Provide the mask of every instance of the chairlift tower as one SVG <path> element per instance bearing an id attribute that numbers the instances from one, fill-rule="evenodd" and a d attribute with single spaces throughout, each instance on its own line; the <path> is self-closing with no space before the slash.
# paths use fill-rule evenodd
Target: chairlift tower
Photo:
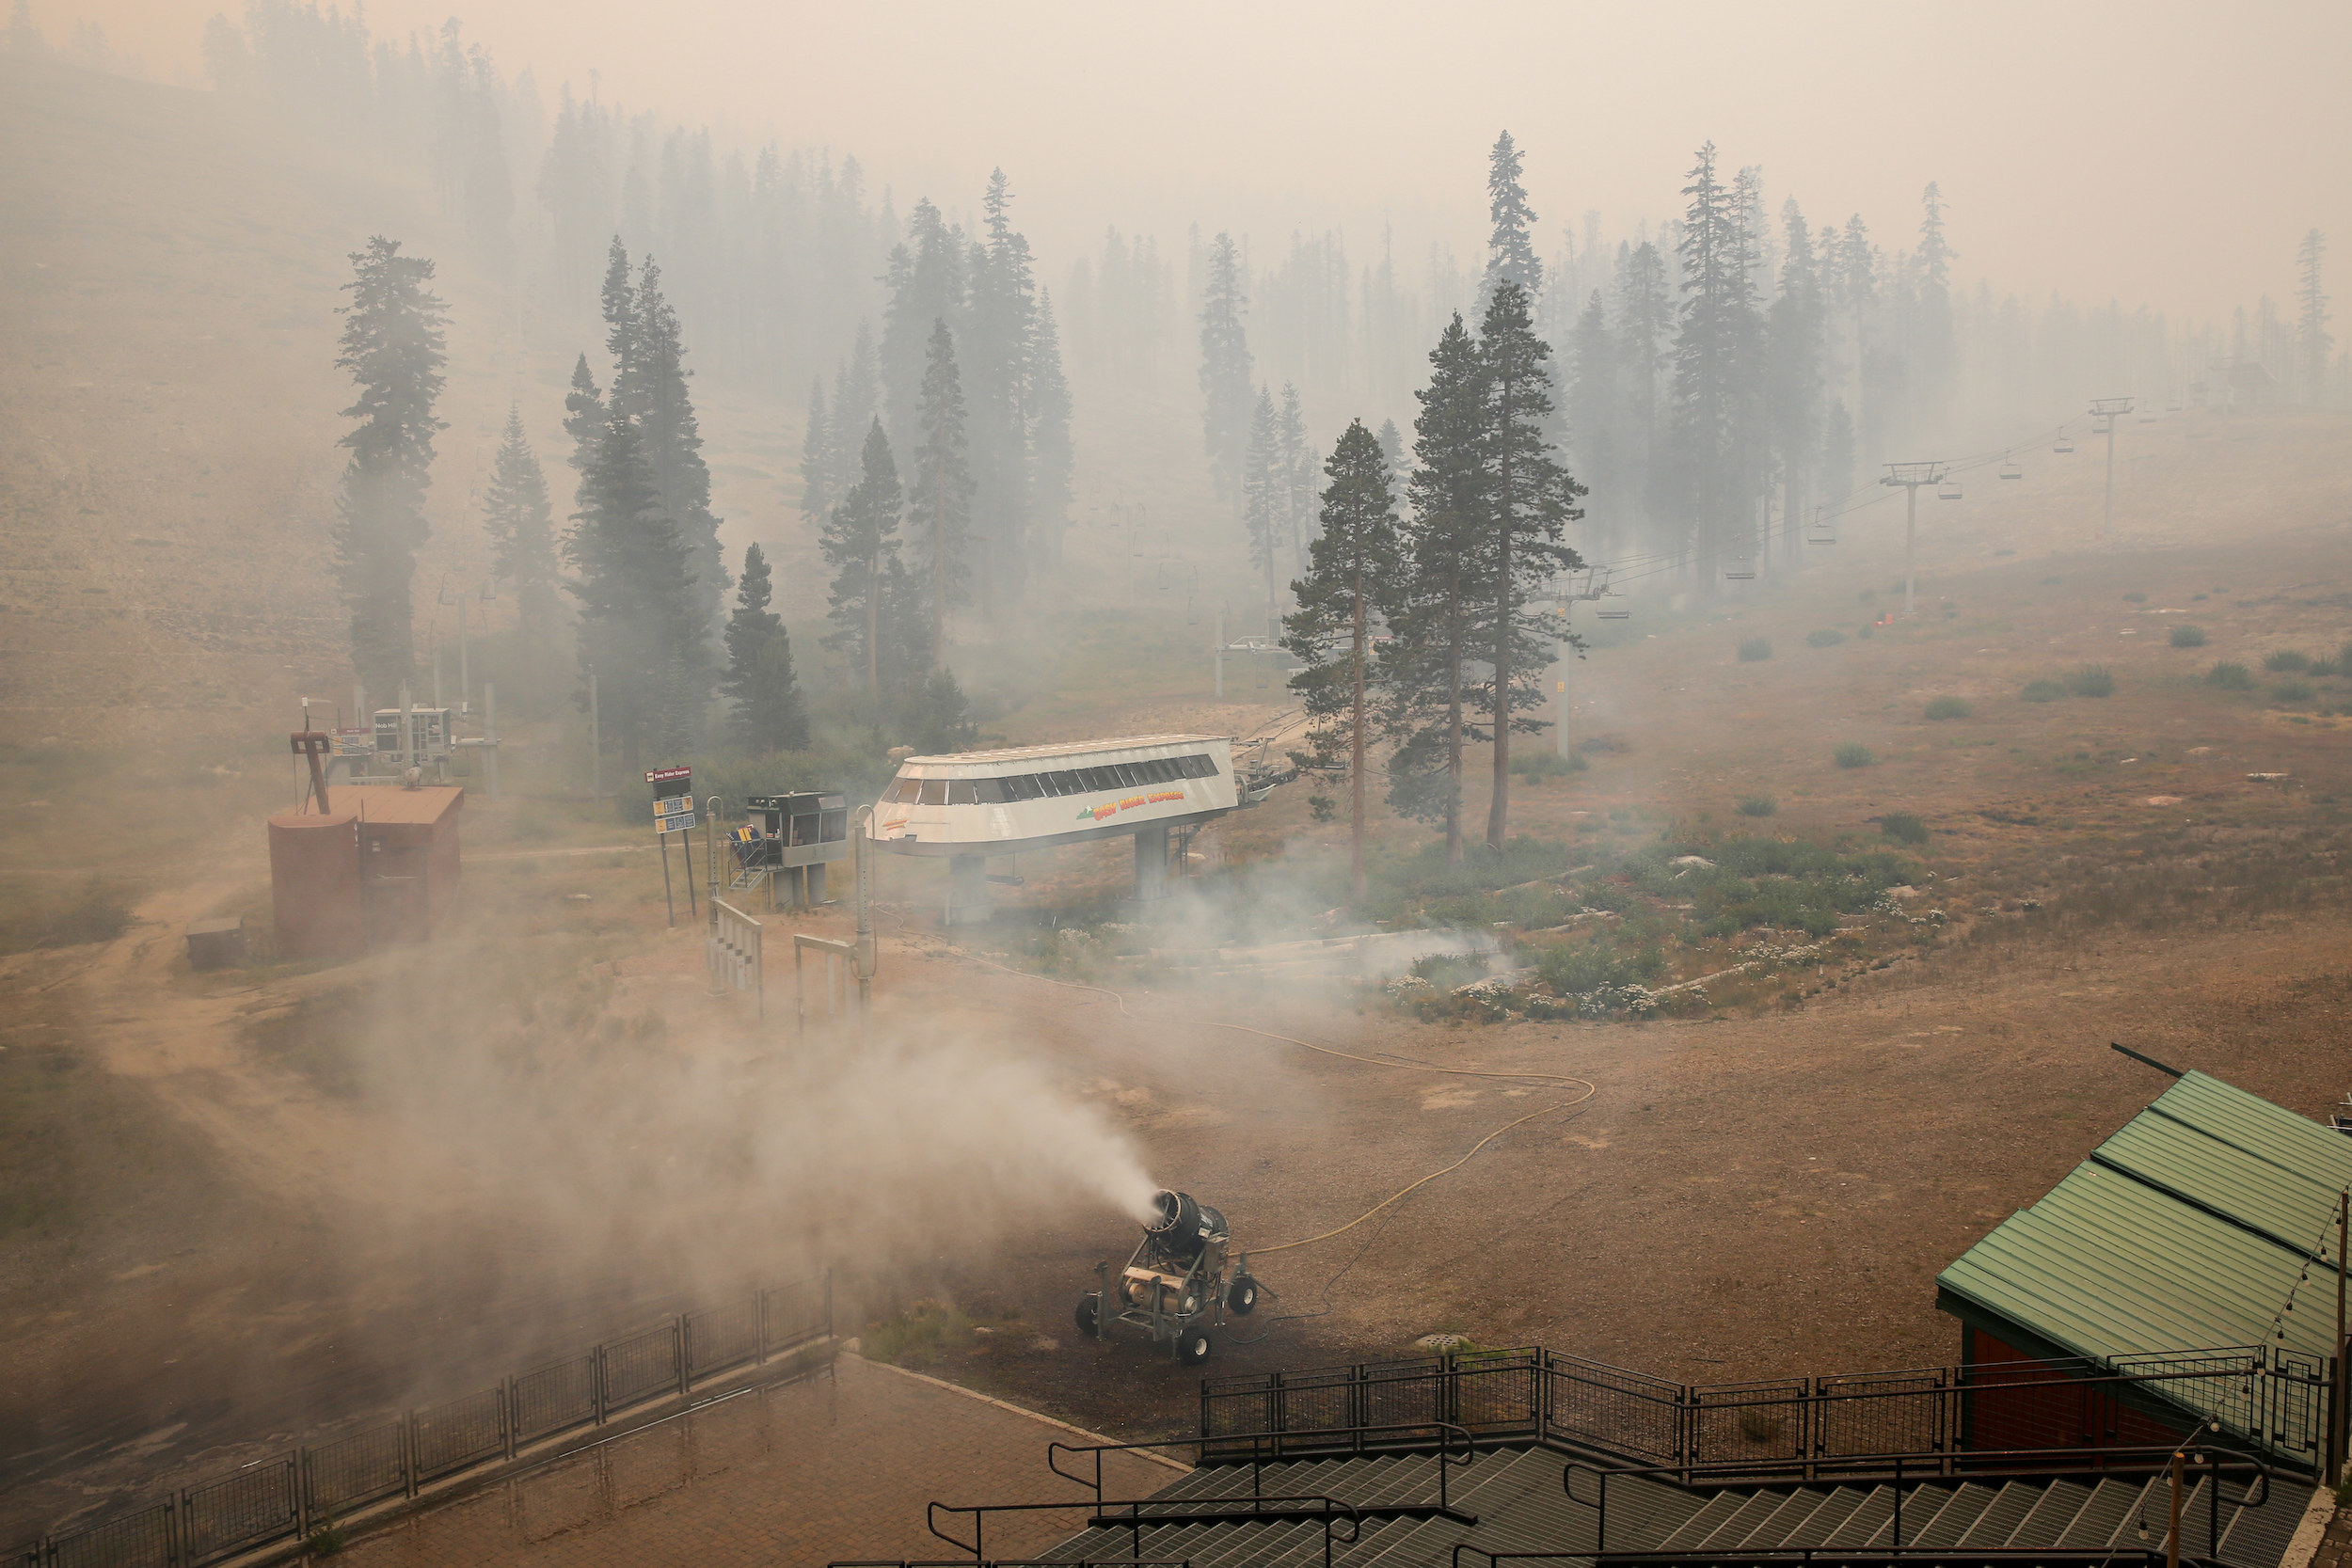
<path id="1" fill-rule="evenodd" d="M 1914 614 L 1915 607 L 1915 543 L 1916 498 L 1920 486 L 1940 484 L 1946 473 L 1945 466 L 1937 462 L 1888 463 L 1889 474 L 1880 482 L 1884 485 L 1904 487 L 1907 492 L 1907 509 L 1905 556 L 1905 615 Z"/>
<path id="2" fill-rule="evenodd" d="M 2132 411 L 2135 400 L 2131 397 L 2094 399 L 2090 407 L 2090 414 L 2102 421 L 2094 433 L 2106 436 L 2106 455 L 2105 507 L 2100 538 L 2104 543 L 2112 529 L 2114 488 L 2115 425 L 2120 417 Z"/>
<path id="3" fill-rule="evenodd" d="M 1587 570 L 1581 591 L 1575 589 L 1568 579 L 1562 579 L 1555 591 L 1555 640 L 1554 657 L 1559 673 L 1555 679 L 1557 712 L 1555 730 L 1556 753 L 1564 762 L 1569 758 L 1569 697 L 1566 679 L 1567 667 L 1571 653 L 1570 606 L 1575 602 L 1597 601 L 1607 595 L 1606 575 L 1598 571 Z"/>

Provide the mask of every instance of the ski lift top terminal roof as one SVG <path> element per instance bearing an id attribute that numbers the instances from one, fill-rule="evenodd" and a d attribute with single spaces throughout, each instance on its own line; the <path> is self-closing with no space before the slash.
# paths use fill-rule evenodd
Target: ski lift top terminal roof
<path id="1" fill-rule="evenodd" d="M 901 854 L 950 858 L 1006 854 L 1208 821 L 1238 808 L 1230 736 L 1178 734 L 1057 743 L 945 755 L 908 757 L 875 808 L 873 834 L 882 846 Z"/>

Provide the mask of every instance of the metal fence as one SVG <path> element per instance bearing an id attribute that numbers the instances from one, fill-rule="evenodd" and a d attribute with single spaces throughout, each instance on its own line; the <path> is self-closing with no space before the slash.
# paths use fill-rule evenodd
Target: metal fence
<path id="1" fill-rule="evenodd" d="M 2127 1447 L 2166 1442 L 2210 1418 L 2239 1443 L 2299 1469 L 2319 1469 L 2326 1428 L 2326 1366 L 2314 1358 L 2256 1346 L 2134 1356 L 2111 1365 L 2087 1360 L 2007 1362 L 1711 1385 L 1685 1385 L 1540 1348 L 1454 1354 L 1418 1360 L 1202 1380 L 1200 1436 L 1278 1432 L 1283 1451 L 1304 1453 L 1380 1446 L 1344 1429 L 1410 1422 L 1454 1422 L 1486 1441 L 1543 1442 L 1643 1464 L 1735 1470 L 1742 1465 L 1835 1475 L 1841 1460 L 1899 1454 L 1947 1456 L 1943 1468 L 1964 1469 L 1970 1450 Z M 1384 1439 L 1393 1447 L 1425 1442 L 1404 1433 Z"/>
<path id="2" fill-rule="evenodd" d="M 566 1430 L 601 1424 L 621 1412 L 664 1398 L 683 1398 L 698 1381 L 828 1341 L 833 1332 L 831 1282 L 828 1275 L 763 1291 L 714 1308 L 676 1316 L 660 1324 L 504 1378 L 501 1383 L 373 1426 L 276 1455 L 176 1491 L 168 1499 L 39 1541 L 0 1558 L 0 1568 L 199 1568 L 265 1544 L 298 1540 L 370 1505 L 475 1467 L 514 1458 L 517 1449 Z"/>

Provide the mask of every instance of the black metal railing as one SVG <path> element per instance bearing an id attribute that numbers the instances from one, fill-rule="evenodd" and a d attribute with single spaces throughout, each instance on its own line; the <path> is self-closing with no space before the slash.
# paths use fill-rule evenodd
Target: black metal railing
<path id="1" fill-rule="evenodd" d="M 1219 1464 L 1238 1465 L 1246 1459 L 1251 1465 L 1251 1499 L 1263 1496 L 1263 1465 L 1294 1457 L 1282 1451 L 1286 1433 L 1266 1432 L 1205 1438 L 1168 1439 L 1140 1442 L 1073 1445 L 1055 1440 L 1047 1445 L 1047 1465 L 1054 1474 L 1090 1489 L 1099 1505 L 1104 1488 L 1102 1463 L 1104 1454 L 1173 1448 L 1216 1449 Z M 1455 1423 L 1433 1421 L 1392 1424 L 1349 1429 L 1358 1442 L 1352 1452 L 1379 1451 L 1383 1446 L 1408 1446 L 1415 1451 L 1427 1451 L 1428 1439 L 1434 1435 L 1438 1511 L 1445 1516 L 1474 1524 L 1474 1517 L 1456 1513 L 1450 1505 L 1450 1471 L 1475 1462 L 1477 1449 L 1470 1431 Z M 1079 1475 L 1060 1467 L 1061 1454 L 1092 1456 L 1092 1475 Z M 1330 1457 L 1331 1450 L 1325 1448 L 1312 1457 Z M 1382 1437 L 1402 1440 L 1389 1445 L 1377 1443 Z M 1459 1458 L 1455 1457 L 1454 1439 L 1460 1439 Z M 1375 1439 L 1371 1449 L 1364 1447 L 1365 1438 Z"/>
<path id="2" fill-rule="evenodd" d="M 2103 1451 L 2096 1465 L 2082 1465 L 2080 1449 L 1985 1451 L 1969 1456 L 1979 1462 L 1960 1473 L 1975 1482 L 2000 1481 L 2116 1480 L 2169 1474 L 2176 1456 L 2184 1461 L 2184 1478 L 2203 1481 L 2208 1513 L 2207 1545 L 2217 1550 L 2221 1534 L 2220 1481 L 2233 1477 L 2260 1481 L 2259 1496 L 2249 1484 L 2231 1505 L 2233 1510 L 2263 1507 L 2269 1501 L 2272 1471 L 2265 1464 L 2238 1450 L 2207 1444 L 2190 1443 Z M 1737 1477 L 1718 1477 L 1702 1468 L 1671 1465 L 1631 1469 L 1570 1461 L 1563 1466 L 1562 1488 L 1569 1500 L 1596 1511 L 1595 1551 L 1607 1553 L 1609 1482 L 1644 1479 L 1670 1481 L 1682 1486 L 1713 1485 L 1733 1493 L 1810 1479 L 1791 1473 L 1779 1477 L 1756 1477 L 1752 1466 L 1740 1465 Z M 1890 1546 L 1902 1548 L 1904 1488 L 1952 1477 L 1933 1456 L 1892 1453 L 1857 1457 L 1855 1469 L 1833 1479 L 1840 1485 L 1888 1485 L 1891 1489 Z M 1590 1496 L 1579 1496 L 1578 1476 L 1588 1477 Z"/>
<path id="3" fill-rule="evenodd" d="M 272 1543 L 302 1539 L 363 1509 L 468 1470 L 514 1459 L 517 1450 L 559 1433 L 594 1425 L 666 1397 L 685 1397 L 695 1384 L 747 1365 L 793 1356 L 833 1338 L 830 1275 L 760 1291 L 721 1307 L 675 1316 L 660 1325 L 514 1375 L 485 1388 L 312 1445 L 302 1446 L 176 1490 L 167 1499 L 43 1538 L 0 1559 L 0 1568 L 201 1568 Z"/>
<path id="4" fill-rule="evenodd" d="M 1988 1449 L 2108 1449 L 2170 1441 L 2214 1421 L 2234 1441 L 2302 1471 L 2319 1470 L 2326 1435 L 2328 1364 L 2314 1358 L 2264 1347 L 2238 1347 L 2119 1358 L 2017 1361 L 1710 1385 L 1683 1385 L 1574 1355 L 1531 1348 L 1202 1380 L 1199 1431 L 1205 1439 L 1251 1430 L 1281 1433 L 1290 1454 L 1361 1447 L 1360 1430 L 1379 1423 L 1450 1422 L 1470 1430 L 1481 1443 L 1539 1443 L 1643 1464 L 1686 1466 L 1810 1463 L 1825 1474 L 1846 1460 L 1887 1453 L 1954 1454 Z"/>
<path id="5" fill-rule="evenodd" d="M 1145 1528 L 1182 1527 L 1205 1523 L 1319 1523 L 1326 1568 L 1331 1568 L 1333 1545 L 1356 1544 L 1364 1519 L 1431 1516 L 1428 1505 L 1350 1504 L 1319 1494 L 1263 1497 L 1253 1506 L 1216 1507 L 1214 1503 L 1144 1498 L 1097 1502 L 1086 1501 L 968 1505 L 928 1504 L 927 1522 L 931 1535 L 972 1555 L 957 1563 L 954 1568 L 977 1568 L 987 1561 L 983 1546 L 986 1520 L 993 1515 L 1089 1510 L 1089 1528 L 1132 1528 L 1138 1538 Z M 967 1543 L 939 1528 L 941 1516 L 970 1516 L 973 1539 Z M 1165 1508 L 1165 1513 L 1143 1515 L 1145 1508 Z M 1098 1512 L 1125 1509 L 1128 1514 Z M 1343 1524 L 1348 1533 L 1337 1533 Z"/>
<path id="6" fill-rule="evenodd" d="M 1452 1568 L 1463 1568 L 1465 1559 L 1482 1559 L 1489 1565 L 1525 1561 L 1573 1561 L 1597 1568 L 1735 1568 L 1739 1565 L 1820 1564 L 1829 1568 L 2233 1568 L 2218 1559 L 2186 1556 L 2172 1560 L 2163 1550 L 1920 1547 L 1859 1549 L 1811 1547 L 1717 1551 L 1595 1552 L 1489 1552 L 1464 1543 L 1453 1547 Z"/>

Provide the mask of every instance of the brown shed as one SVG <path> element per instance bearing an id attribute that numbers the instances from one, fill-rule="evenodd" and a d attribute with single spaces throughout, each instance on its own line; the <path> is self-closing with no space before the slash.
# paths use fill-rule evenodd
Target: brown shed
<path id="1" fill-rule="evenodd" d="M 275 916 L 280 953 L 302 957 L 354 957 L 372 945 L 427 939 L 453 909 L 459 890 L 462 788 L 342 785 L 330 790 L 331 814 L 279 813 L 268 820 Z"/>
<path id="2" fill-rule="evenodd" d="M 303 958 L 351 958 L 364 951 L 365 928 L 359 870 L 358 816 L 352 809 L 323 815 L 291 812 L 273 814 L 267 824 L 277 947 L 282 956 Z"/>
<path id="3" fill-rule="evenodd" d="M 415 789 L 377 785 L 342 787 L 332 792 L 335 806 L 358 815 L 359 875 L 369 945 L 428 939 L 454 909 L 460 879 L 460 819 L 465 791 L 459 786 L 431 786 Z"/>

